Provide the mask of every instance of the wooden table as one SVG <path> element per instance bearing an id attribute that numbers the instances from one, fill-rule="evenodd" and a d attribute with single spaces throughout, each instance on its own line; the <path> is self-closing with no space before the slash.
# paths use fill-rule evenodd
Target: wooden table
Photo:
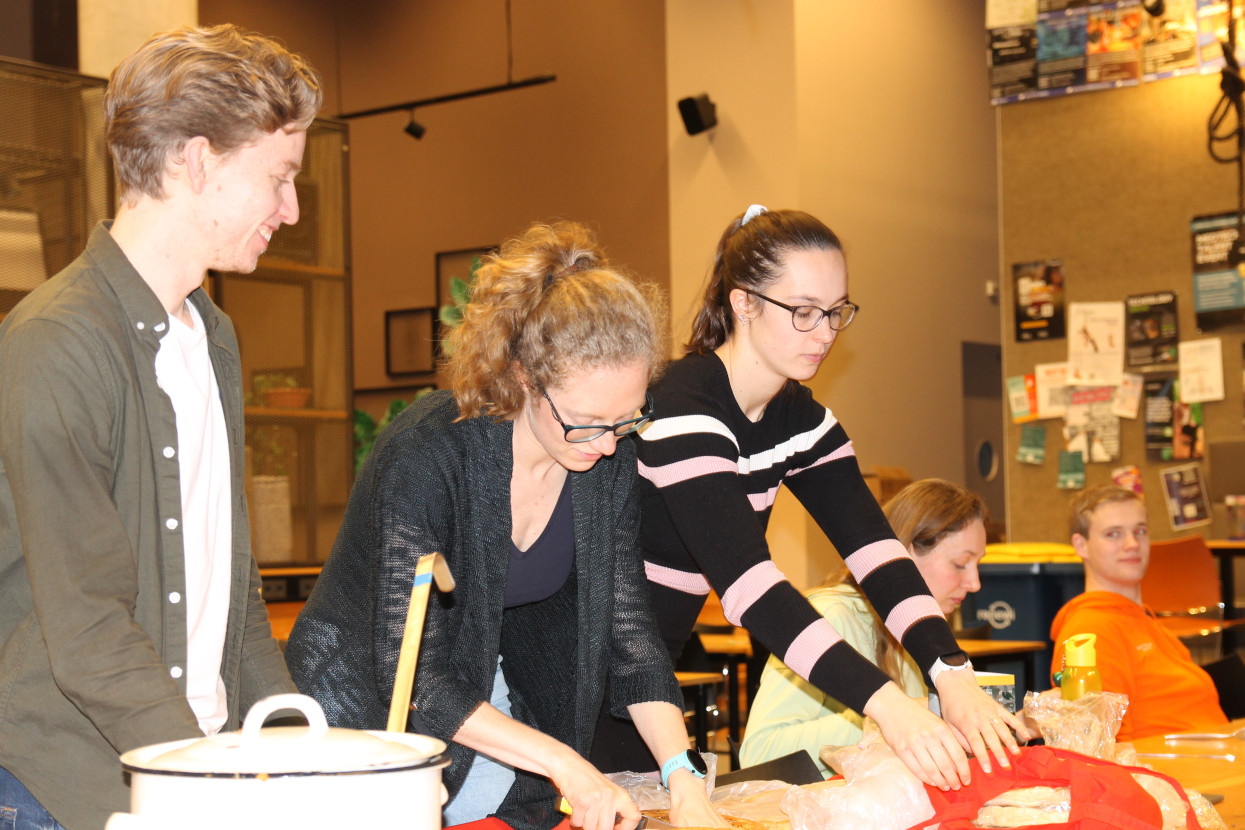
<path id="1" fill-rule="evenodd" d="M 966 652 L 976 668 L 982 669 L 992 664 L 1020 658 L 1023 664 L 1023 688 L 1027 691 L 1036 691 L 1036 654 L 1044 651 L 1051 645 L 1045 641 L 1003 640 L 985 640 L 966 639 L 957 641 L 961 648 Z M 1017 706 L 1022 705 L 1023 701 L 1017 698 Z"/>
<path id="2" fill-rule="evenodd" d="M 1134 743 L 1140 756 L 1153 753 L 1181 756 L 1174 758 L 1140 757 L 1141 761 L 1174 778 L 1187 788 L 1206 794 L 1221 794 L 1224 800 L 1215 807 L 1230 828 L 1245 828 L 1245 741 L 1234 739 L 1223 741 L 1165 741 L 1162 735 L 1139 740 Z M 1227 727 L 1217 728 L 1216 732 L 1232 732 L 1245 726 L 1245 720 L 1237 720 Z M 1202 755 L 1234 755 L 1234 761 L 1200 757 Z"/>

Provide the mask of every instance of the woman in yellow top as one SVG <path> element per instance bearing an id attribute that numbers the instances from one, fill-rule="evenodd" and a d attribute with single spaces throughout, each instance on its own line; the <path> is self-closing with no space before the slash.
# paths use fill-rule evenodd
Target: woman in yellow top
<path id="1" fill-rule="evenodd" d="M 969 593 L 980 590 L 977 566 L 985 551 L 987 510 L 980 497 L 946 480 L 928 478 L 908 485 L 883 508 L 896 535 L 912 555 L 921 574 L 944 614 L 950 615 Z M 821 746 L 855 744 L 862 736 L 863 716 L 799 677 L 775 657 L 769 658 L 751 709 L 740 753 L 741 764 L 748 767 L 805 748 L 824 772 L 828 771 L 820 759 Z M 857 652 L 871 659 L 911 697 L 923 697 L 928 694 L 917 665 L 894 638 L 845 571 L 837 579 L 808 593 L 808 598 Z"/>

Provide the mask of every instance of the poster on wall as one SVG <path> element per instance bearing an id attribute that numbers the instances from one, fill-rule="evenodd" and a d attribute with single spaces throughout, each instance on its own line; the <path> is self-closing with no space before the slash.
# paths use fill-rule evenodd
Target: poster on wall
<path id="1" fill-rule="evenodd" d="M 1108 84 L 1118 87 L 1139 84 L 1141 76 L 1142 19 L 1144 15 L 1140 4 L 1121 8 L 1096 8 L 1087 15 L 1086 79 L 1087 85 Z"/>
<path id="2" fill-rule="evenodd" d="M 1034 368 L 1037 402 L 1037 415 L 1038 419 L 1062 418 L 1066 412 L 1068 391 L 1067 378 L 1067 362 L 1047 364 L 1037 364 Z"/>
<path id="3" fill-rule="evenodd" d="M 1200 65 L 1202 74 L 1217 73 L 1224 67 L 1224 63 L 1221 44 L 1228 40 L 1227 21 L 1227 3 L 1223 0 L 1197 0 L 1197 39 Z M 1245 57 L 1245 24 L 1239 16 L 1237 22 L 1237 55 L 1239 65 Z"/>
<path id="4" fill-rule="evenodd" d="M 1180 399 L 1180 382 L 1174 375 L 1164 376 L 1150 375 L 1145 379 L 1145 439 L 1147 458 L 1152 461 L 1193 460 L 1202 458 L 1205 454 L 1206 440 L 1205 416 L 1201 402 L 1188 403 Z"/>
<path id="5" fill-rule="evenodd" d="M 1197 5 L 1195 0 L 1165 0 L 1157 15 L 1147 14 L 1143 16 L 1143 77 L 1147 82 L 1199 72 L 1197 40 Z"/>
<path id="6" fill-rule="evenodd" d="M 1196 324 L 1199 332 L 1245 328 L 1245 282 L 1238 270 L 1229 263 L 1229 254 L 1237 239 L 1237 216 L 1234 212 L 1196 217 L 1192 220 L 1193 296 Z"/>
<path id="7" fill-rule="evenodd" d="M 1125 298 L 1127 356 L 1127 367 L 1144 372 L 1160 370 L 1169 370 L 1177 364 L 1179 335 L 1175 291 L 1163 291 L 1129 296 Z"/>
<path id="8" fill-rule="evenodd" d="M 1085 15 L 1081 14 L 1040 17 L 1037 26 L 1037 89 L 1048 94 L 1075 91 L 1086 87 L 1086 53 L 1088 32 Z"/>
<path id="9" fill-rule="evenodd" d="M 1211 517 L 1203 475 L 1200 464 L 1191 463 L 1176 467 L 1168 468 L 1160 471 L 1163 482 L 1169 520 L 1172 531 L 1178 531 L 1210 524 Z"/>
<path id="10" fill-rule="evenodd" d="M 1079 452 L 1086 463 L 1101 463 L 1118 459 L 1120 443 L 1120 420 L 1112 411 L 1114 387 L 1079 387 L 1070 390 L 1064 428 L 1065 450 L 1069 452 Z"/>
<path id="11" fill-rule="evenodd" d="M 1120 383 L 1124 358 L 1124 305 L 1120 302 L 1069 303 L 1068 312 L 1068 385 L 1073 386 L 1116 386 Z"/>
<path id="12" fill-rule="evenodd" d="M 1180 400 L 1188 404 L 1223 400 L 1225 396 L 1222 353 L 1222 341 L 1217 337 L 1200 340 L 1180 342 L 1178 351 L 1179 357 Z"/>
<path id="13" fill-rule="evenodd" d="M 990 29 L 990 73 L 991 103 L 995 105 L 1023 100 L 1034 95 L 1037 89 L 1037 32 L 1035 24 L 1026 24 Z"/>
<path id="14" fill-rule="evenodd" d="M 1012 265 L 1015 303 L 1015 333 L 1017 342 L 1064 338 L 1065 332 L 1064 279 L 1062 260 L 1052 259 L 1038 262 L 1016 263 Z"/>

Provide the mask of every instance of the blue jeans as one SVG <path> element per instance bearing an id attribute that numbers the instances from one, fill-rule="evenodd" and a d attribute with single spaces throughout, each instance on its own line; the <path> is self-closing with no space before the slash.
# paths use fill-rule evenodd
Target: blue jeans
<path id="1" fill-rule="evenodd" d="M 443 825 L 447 826 L 479 820 L 495 813 L 514 783 L 515 777 L 513 768 L 478 752 L 460 789 L 454 798 L 443 810 Z M 511 713 L 508 688 L 503 675 L 499 656 L 490 702 L 492 706 L 508 717 Z M 7 830 L 1 826 L 0 830 Z"/>
<path id="2" fill-rule="evenodd" d="M 26 788 L 4 768 L 0 768 L 0 830 L 64 830 Z"/>

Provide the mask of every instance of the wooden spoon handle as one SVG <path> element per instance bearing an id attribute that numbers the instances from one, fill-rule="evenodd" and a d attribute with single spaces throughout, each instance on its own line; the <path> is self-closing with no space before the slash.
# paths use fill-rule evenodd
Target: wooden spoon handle
<path id="1" fill-rule="evenodd" d="M 439 590 L 446 591 L 453 590 L 454 582 L 443 556 L 439 553 L 431 553 L 420 558 L 416 568 L 395 677 L 394 689 L 387 725 L 387 732 L 406 732 L 414 678 L 432 581 L 435 577 Z"/>

